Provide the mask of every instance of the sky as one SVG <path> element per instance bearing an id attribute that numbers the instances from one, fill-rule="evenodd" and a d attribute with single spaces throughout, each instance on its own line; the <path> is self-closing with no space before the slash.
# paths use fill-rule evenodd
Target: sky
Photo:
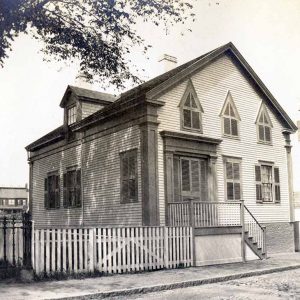
<path id="1" fill-rule="evenodd" d="M 137 30 L 152 47 L 148 54 L 148 60 L 142 53 L 141 49 L 133 49 L 130 57 L 138 67 L 145 69 L 141 74 L 142 79 L 147 80 L 158 74 L 160 70 L 158 59 L 165 53 L 177 57 L 179 65 L 202 54 L 231 41 L 235 45 L 282 106 L 294 121 L 299 120 L 300 94 L 299 74 L 300 66 L 300 0 L 221 0 L 215 1 L 199 0 L 190 2 L 194 5 L 193 11 L 196 15 L 196 21 L 181 25 L 177 24 L 166 31 L 163 27 L 155 27 L 151 24 L 139 24 Z M 67 65 L 53 61 L 49 63 L 43 61 L 43 56 L 39 51 L 42 45 L 28 36 L 21 36 L 13 43 L 13 49 L 0 72 L 0 88 L 1 92 L 0 103 L 0 125 L 2 138 L 0 145 L 0 186 L 24 186 L 28 181 L 29 168 L 27 162 L 27 155 L 24 147 L 48 132 L 61 125 L 63 121 L 63 110 L 58 106 L 68 84 L 74 84 L 77 73 L 77 65 Z M 300 148 L 295 135 L 293 139 L 294 147 L 294 165 L 300 164 Z M 294 184 L 300 191 L 300 170 L 294 168 Z M 104 91 L 101 87 L 94 85 L 94 89 Z M 112 87 L 106 92 L 115 92 Z M 189 27 L 193 32 L 187 31 Z"/>

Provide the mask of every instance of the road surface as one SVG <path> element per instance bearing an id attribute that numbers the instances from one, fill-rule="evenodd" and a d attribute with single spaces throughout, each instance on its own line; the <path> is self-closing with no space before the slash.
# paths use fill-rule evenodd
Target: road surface
<path id="1" fill-rule="evenodd" d="M 111 300 L 131 300 L 135 299 L 160 300 L 190 299 L 199 300 L 205 299 L 224 300 L 254 300 L 266 299 L 270 300 L 283 299 L 300 299 L 300 269 L 282 272 L 281 272 L 235 280 L 214 284 L 210 284 L 199 286 L 154 293 L 114 298 L 108 298 Z"/>

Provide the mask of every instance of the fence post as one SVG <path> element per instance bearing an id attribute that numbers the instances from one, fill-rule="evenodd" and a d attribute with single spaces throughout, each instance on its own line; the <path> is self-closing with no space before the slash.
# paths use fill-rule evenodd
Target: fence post
<path id="1" fill-rule="evenodd" d="M 36 269 L 35 266 L 35 246 L 36 242 L 35 237 L 34 225 L 34 221 L 31 221 L 31 228 L 32 226 L 31 233 L 31 264 L 34 269 Z"/>
<path id="2" fill-rule="evenodd" d="M 28 213 L 24 213 L 23 216 L 23 235 L 24 241 L 23 246 L 24 244 L 23 250 L 24 252 L 23 257 L 24 261 L 23 263 L 25 268 L 31 268 L 31 227 L 30 214 Z"/>
<path id="3" fill-rule="evenodd" d="M 7 266 L 7 257 L 6 252 L 7 254 L 6 247 L 6 235 L 7 231 L 6 233 L 7 227 L 7 220 L 6 216 L 4 216 L 3 221 L 3 242 L 4 240 L 3 245 L 3 257 L 6 268 Z"/>
<path id="4" fill-rule="evenodd" d="M 167 268 L 169 267 L 169 251 L 168 234 L 168 228 L 166 225 L 164 228 L 164 267 Z"/>
<path id="5" fill-rule="evenodd" d="M 245 247 L 245 223 L 244 210 L 245 212 L 244 205 L 244 201 L 242 200 L 240 204 L 240 223 L 242 227 L 241 244 L 241 254 L 243 262 L 247 261 L 246 260 Z"/>
<path id="6" fill-rule="evenodd" d="M 95 232 L 94 228 L 90 228 L 89 231 L 89 245 L 88 249 L 89 257 L 89 271 L 92 272 L 94 271 L 95 261 Z"/>
<path id="7" fill-rule="evenodd" d="M 193 200 L 190 200 L 189 205 L 190 224 L 191 229 L 191 233 L 192 243 L 191 242 L 192 247 L 191 251 L 192 255 L 192 266 L 196 266 L 196 252 L 195 235 L 195 219 L 194 208 L 194 204 Z"/>
<path id="8" fill-rule="evenodd" d="M 267 258 L 267 254 L 266 241 L 266 226 L 263 226 L 263 251 L 265 254 L 265 258 Z"/>

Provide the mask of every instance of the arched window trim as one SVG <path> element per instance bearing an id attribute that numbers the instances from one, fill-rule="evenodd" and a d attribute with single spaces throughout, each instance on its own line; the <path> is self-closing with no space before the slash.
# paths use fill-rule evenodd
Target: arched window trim
<path id="1" fill-rule="evenodd" d="M 202 119 L 202 113 L 204 113 L 204 111 L 197 95 L 191 79 L 189 79 L 184 93 L 179 104 L 180 112 L 180 116 L 181 130 L 184 130 L 197 132 L 201 133 L 203 132 Z M 191 113 L 191 125 L 190 127 L 185 125 L 184 112 L 185 111 L 190 111 Z M 196 105 L 196 107 L 194 107 L 188 106 L 190 107 L 185 106 L 185 104 L 190 94 L 192 95 Z M 193 127 L 192 115 L 197 115 L 198 113 L 199 121 L 199 128 Z"/>
<path id="2" fill-rule="evenodd" d="M 241 119 L 234 101 L 230 91 L 228 91 L 224 102 L 219 116 L 221 117 L 222 126 L 222 135 L 226 137 L 239 138 L 240 134 L 240 123 Z M 226 113 L 226 109 L 229 104 L 233 110 L 233 112 L 234 116 L 230 116 L 232 115 Z M 226 127 L 225 123 L 227 121 L 229 127 Z M 235 128 L 233 124 L 237 124 Z M 236 132 L 238 134 L 233 134 Z M 227 132 L 226 133 L 226 128 L 227 128 Z"/>
<path id="3" fill-rule="evenodd" d="M 258 112 L 257 117 L 255 122 L 257 131 L 257 139 L 259 143 L 270 144 L 272 144 L 272 131 L 273 125 L 266 106 L 262 101 Z M 260 120 L 261 116 L 263 113 L 265 117 L 262 122 Z M 266 121 L 265 123 L 265 118 L 266 118 L 267 123 Z"/>

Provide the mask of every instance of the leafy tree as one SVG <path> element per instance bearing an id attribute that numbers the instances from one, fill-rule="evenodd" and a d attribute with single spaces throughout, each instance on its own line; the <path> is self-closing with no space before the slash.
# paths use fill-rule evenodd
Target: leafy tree
<path id="1" fill-rule="evenodd" d="M 42 51 L 46 60 L 71 61 L 80 60 L 80 71 L 89 81 L 108 79 L 110 83 L 118 87 L 122 87 L 123 82 L 129 79 L 139 83 L 139 78 L 131 72 L 126 57 L 133 45 L 140 45 L 145 53 L 150 46 L 145 44 L 144 40 L 136 31 L 135 26 L 138 20 L 152 22 L 154 26 L 161 24 L 168 26 L 178 23 L 183 23 L 190 17 L 195 17 L 191 10 L 192 6 L 184 0 L 0 0 L 0 64 L 2 68 L 11 48 L 13 40 L 21 33 L 27 34 L 44 43 Z"/>

